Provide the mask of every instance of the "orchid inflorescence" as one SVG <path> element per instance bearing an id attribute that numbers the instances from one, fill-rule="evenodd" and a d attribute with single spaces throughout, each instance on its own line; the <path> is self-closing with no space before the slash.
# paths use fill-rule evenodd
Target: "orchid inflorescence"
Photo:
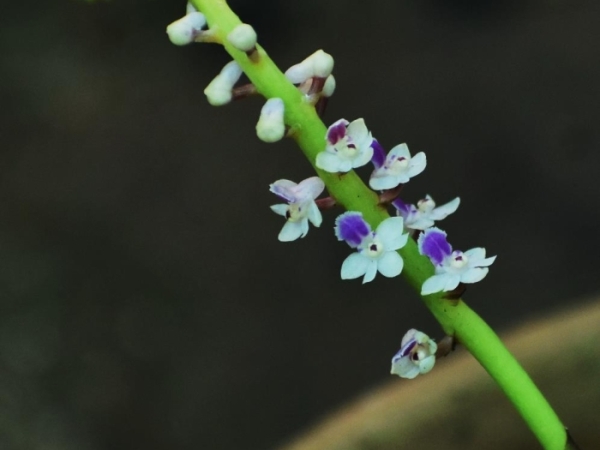
<path id="1" fill-rule="evenodd" d="M 428 256 L 436 272 L 421 285 L 421 294 L 426 295 L 440 292 L 461 293 L 461 285 L 478 282 L 485 277 L 495 257 L 486 258 L 485 248 L 474 248 L 465 252 L 454 251 L 446 238 L 446 233 L 433 225 L 456 211 L 461 201 L 458 197 L 438 207 L 429 194 L 415 204 L 405 203 L 399 196 L 402 187 L 426 169 L 427 159 L 423 151 L 412 155 L 405 143 L 394 146 L 387 154 L 381 144 L 372 135 L 363 119 L 350 120 L 339 119 L 328 127 L 323 144 L 324 149 L 316 155 L 315 164 L 318 169 L 341 176 L 370 163 L 374 166 L 367 184 L 378 193 L 380 206 L 393 208 L 394 215 L 382 221 L 374 230 L 359 211 L 347 211 L 337 217 L 334 227 L 335 236 L 356 250 L 345 259 L 341 267 L 341 279 L 362 278 L 363 284 L 372 281 L 378 272 L 386 277 L 396 277 L 403 271 L 404 261 L 398 251 L 406 245 L 408 239 L 416 239 L 420 255 Z M 278 180 L 270 185 L 270 191 L 287 203 L 272 205 L 271 210 L 287 219 L 277 238 L 284 243 L 306 237 L 310 223 L 319 228 L 323 220 L 321 210 L 335 206 L 335 199 L 330 197 L 319 199 L 326 186 L 319 176 L 312 176 L 298 183 L 285 179 Z M 237 50 L 246 53 L 252 62 L 260 61 L 256 33 L 250 25 L 240 24 L 224 37 L 207 27 L 206 17 L 189 3 L 186 16 L 166 27 L 169 38 L 176 46 L 197 42 L 211 42 L 224 43 L 223 39 Z M 290 67 L 285 73 L 286 78 L 301 92 L 303 100 L 312 105 L 321 115 L 335 88 L 335 80 L 332 74 L 334 63 L 333 57 L 319 49 L 301 62 Z M 392 372 L 406 378 L 412 378 L 431 369 L 435 361 L 436 343 L 423 333 L 412 329 L 403 338 L 400 351 L 392 359 Z M 253 85 L 236 87 L 243 71 L 236 61 L 230 61 L 204 91 L 210 104 L 219 106 L 257 92 Z M 284 100 L 276 97 L 268 99 L 262 108 L 256 127 L 257 136 L 265 142 L 276 142 L 293 132 L 286 127 Z"/>

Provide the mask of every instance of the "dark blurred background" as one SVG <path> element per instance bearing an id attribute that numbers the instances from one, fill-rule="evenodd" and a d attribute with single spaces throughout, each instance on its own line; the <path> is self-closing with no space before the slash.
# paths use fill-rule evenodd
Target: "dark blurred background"
<path id="1" fill-rule="evenodd" d="M 326 212 L 324 225 L 299 242 L 281 244 L 276 237 L 284 221 L 268 209 L 276 201 L 267 186 L 280 177 L 298 181 L 312 175 L 311 168 L 291 141 L 270 145 L 258 141 L 253 131 L 262 102 L 255 98 L 219 109 L 208 106 L 202 90 L 228 59 L 221 47 L 201 44 L 179 49 L 168 42 L 164 27 L 184 13 L 186 1 L 126 0 L 90 4 L 74 1 L 10 2 L 0 15 L 0 101 L 2 105 L 0 173 L 0 448 L 41 450 L 176 449 L 270 449 L 355 396 L 389 379 L 389 362 L 407 328 L 418 327 L 439 339 L 441 331 L 417 297 L 401 280 L 380 277 L 366 286 L 338 279 L 341 263 L 351 250 L 333 237 L 332 227 L 337 211 Z M 599 291 L 598 266 L 600 203 L 600 5 L 592 0 L 469 1 L 457 0 L 255 2 L 238 0 L 230 3 L 243 20 L 254 25 L 263 44 L 283 70 L 321 47 L 335 56 L 338 87 L 324 121 L 364 117 L 372 132 L 387 149 L 401 142 L 428 154 L 428 169 L 407 186 L 405 199 L 414 202 L 429 192 L 440 204 L 460 195 L 460 211 L 443 223 L 457 249 L 484 246 L 499 257 L 486 280 L 470 289 L 465 298 L 497 330 L 567 305 Z"/>

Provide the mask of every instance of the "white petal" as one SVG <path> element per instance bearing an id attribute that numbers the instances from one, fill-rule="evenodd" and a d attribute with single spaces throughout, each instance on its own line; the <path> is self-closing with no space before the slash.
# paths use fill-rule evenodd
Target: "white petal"
<path id="1" fill-rule="evenodd" d="M 371 259 L 364 256 L 356 252 L 349 255 L 344 261 L 341 268 L 341 279 L 354 279 L 359 277 L 363 275 L 367 272 L 368 267 L 372 261 Z"/>
<path id="2" fill-rule="evenodd" d="M 419 370 L 421 374 L 425 374 L 431 371 L 434 366 L 435 362 L 435 355 L 430 355 L 419 362 Z"/>
<path id="3" fill-rule="evenodd" d="M 302 233 L 301 237 L 304 238 L 308 232 L 309 230 L 309 226 L 308 219 L 305 218 L 305 219 L 300 220 L 299 222 L 301 226 Z"/>
<path id="4" fill-rule="evenodd" d="M 468 258 L 470 263 L 472 261 L 471 260 L 479 262 L 479 261 L 484 259 L 486 255 L 486 251 L 485 248 L 480 247 L 474 248 L 473 248 L 464 252 L 464 256 L 465 254 Z"/>
<path id="5" fill-rule="evenodd" d="M 375 277 L 377 273 L 377 269 L 378 265 L 376 261 L 369 258 L 370 262 L 366 272 L 363 278 L 362 284 L 363 283 L 364 284 L 373 280 Z"/>
<path id="6" fill-rule="evenodd" d="M 358 148 L 360 149 L 360 153 L 353 159 L 352 164 L 353 168 L 361 167 L 365 165 L 371 161 L 374 152 L 372 147 L 368 146 L 366 147 L 362 146 Z"/>
<path id="7" fill-rule="evenodd" d="M 419 152 L 411 159 L 408 171 L 408 174 L 411 178 L 421 173 L 425 169 L 426 165 L 426 157 L 424 152 Z"/>
<path id="8" fill-rule="evenodd" d="M 340 172 L 343 165 L 343 161 L 339 157 L 337 154 L 332 153 L 324 151 L 317 154 L 316 161 L 316 166 L 321 169 L 331 173 L 335 173 Z"/>
<path id="9" fill-rule="evenodd" d="M 307 221 L 291 222 L 287 220 L 283 227 L 278 236 L 278 239 L 283 242 L 293 241 L 299 238 L 303 235 L 303 228 L 302 223 Z"/>
<path id="10" fill-rule="evenodd" d="M 445 218 L 456 211 L 460 203 L 460 198 L 458 197 L 453 200 L 445 204 L 435 208 L 431 211 L 430 216 L 433 220 L 441 220 Z"/>
<path id="11" fill-rule="evenodd" d="M 347 134 L 351 139 L 354 142 L 358 144 L 370 135 L 363 118 L 352 121 L 347 128 Z"/>
<path id="12" fill-rule="evenodd" d="M 286 179 L 280 179 L 271 184 L 269 187 L 269 191 L 281 197 L 290 202 L 296 201 L 296 183 Z"/>
<path id="13" fill-rule="evenodd" d="M 310 221 L 314 226 L 318 227 L 321 225 L 322 221 L 322 215 L 318 207 L 314 201 L 309 204 L 307 216 Z"/>
<path id="14" fill-rule="evenodd" d="M 411 222 L 410 223 L 406 222 L 406 227 L 409 228 L 417 230 L 424 230 L 433 226 L 434 225 L 434 221 L 430 219 L 423 217 L 418 217 L 417 219 Z"/>
<path id="15" fill-rule="evenodd" d="M 373 172 L 369 181 L 370 187 L 375 190 L 381 190 L 392 189 L 398 186 L 400 183 L 397 176 L 389 175 L 386 173 L 385 169 L 378 169 Z"/>
<path id="16" fill-rule="evenodd" d="M 447 281 L 448 274 L 442 274 L 438 275 L 434 275 L 426 280 L 423 284 L 421 291 L 421 295 L 427 295 L 443 291 Z"/>
<path id="17" fill-rule="evenodd" d="M 377 268 L 381 274 L 389 278 L 397 276 L 400 274 L 403 268 L 403 260 L 401 256 L 395 251 L 389 251 L 391 252 L 386 252 L 381 256 L 377 262 Z"/>
<path id="18" fill-rule="evenodd" d="M 411 361 L 410 356 L 405 357 L 401 358 L 392 364 L 391 373 L 399 376 L 403 378 L 412 379 L 419 375 L 420 371 L 418 367 Z"/>
<path id="19" fill-rule="evenodd" d="M 388 218 L 381 222 L 377 228 L 376 233 L 386 250 L 397 250 L 403 247 L 406 243 L 409 235 L 404 232 L 403 218 L 399 216 Z"/>
<path id="20" fill-rule="evenodd" d="M 288 206 L 287 204 L 276 204 L 278 205 L 273 205 L 269 207 L 277 214 L 285 217 L 287 216 Z"/>
<path id="21" fill-rule="evenodd" d="M 413 328 L 408 330 L 403 337 L 401 343 L 401 347 L 404 347 L 409 341 L 415 337 L 418 332 L 419 331 Z"/>
<path id="22" fill-rule="evenodd" d="M 478 262 L 478 266 L 488 266 L 492 264 L 493 264 L 497 257 L 498 256 L 493 256 L 482 260 Z"/>
<path id="23" fill-rule="evenodd" d="M 324 182 L 320 178 L 315 176 L 316 177 L 311 177 L 304 180 L 299 183 L 296 189 L 296 195 L 304 200 L 313 200 L 317 198 L 323 191 L 325 187 Z"/>
<path id="24" fill-rule="evenodd" d="M 388 154 L 386 160 L 390 160 L 392 161 L 398 158 L 399 157 L 410 158 L 410 153 L 408 147 L 405 143 L 402 143 L 392 148 Z"/>
<path id="25" fill-rule="evenodd" d="M 457 274 L 447 274 L 446 283 L 444 287 L 444 291 L 451 291 L 455 289 L 461 281 L 461 275 Z"/>
<path id="26" fill-rule="evenodd" d="M 490 270 L 487 268 L 471 268 L 461 275 L 460 278 L 461 282 L 466 283 L 475 283 L 483 279 L 487 274 Z"/>

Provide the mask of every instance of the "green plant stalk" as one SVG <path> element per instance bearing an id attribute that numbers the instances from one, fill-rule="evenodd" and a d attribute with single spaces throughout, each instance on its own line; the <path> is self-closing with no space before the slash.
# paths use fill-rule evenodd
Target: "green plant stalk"
<path id="1" fill-rule="evenodd" d="M 224 0 L 191 0 L 197 9 L 205 15 L 212 31 L 228 52 L 237 62 L 260 93 L 267 98 L 281 97 L 285 106 L 285 122 L 293 131 L 293 137 L 325 184 L 331 196 L 348 211 L 361 211 L 364 218 L 374 229 L 389 216 L 385 208 L 378 205 L 378 196 L 352 171 L 345 174 L 333 174 L 321 170 L 315 166 L 316 155 L 325 149 L 326 127 L 318 116 L 313 106 L 307 102 L 297 88 L 293 86 L 261 47 L 257 45 L 258 58 L 250 58 L 227 42 L 226 36 L 241 22 Z M 546 450 L 563 450 L 568 447 L 566 430 L 556 414 L 528 375 L 488 325 L 461 300 L 455 301 L 444 299 L 440 293 L 421 297 L 441 325 L 445 333 L 456 338 L 479 362 L 503 390 L 542 445 Z M 429 259 L 419 254 L 416 243 L 409 238 L 408 244 L 399 251 L 405 263 L 402 274 L 418 293 L 424 281 L 435 272 Z"/>

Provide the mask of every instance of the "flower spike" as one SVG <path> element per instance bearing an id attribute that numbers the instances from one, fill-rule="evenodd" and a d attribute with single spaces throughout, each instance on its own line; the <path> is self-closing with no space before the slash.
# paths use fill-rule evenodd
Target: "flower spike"
<path id="1" fill-rule="evenodd" d="M 270 185 L 270 191 L 288 202 L 288 204 L 282 204 L 272 205 L 271 208 L 276 214 L 286 217 L 287 221 L 279 234 L 278 239 L 283 242 L 287 242 L 302 238 L 308 233 L 309 226 L 307 221 L 310 221 L 314 226 L 319 227 L 322 222 L 322 215 L 314 200 L 323 192 L 325 186 L 322 180 L 318 177 L 310 177 L 297 184 L 289 180 L 283 179 L 277 181 Z"/>
<path id="2" fill-rule="evenodd" d="M 435 274 L 426 280 L 422 285 L 421 296 L 443 291 L 447 292 L 456 289 L 460 283 L 475 283 L 483 279 L 489 271 L 488 267 L 495 261 L 496 256 L 486 258 L 486 252 L 484 248 L 474 248 L 465 252 L 453 251 L 451 246 L 446 239 L 447 233 L 433 226 L 419 236 L 418 243 L 419 252 L 429 258 L 435 267 Z"/>
<path id="3" fill-rule="evenodd" d="M 341 215 L 336 219 L 335 234 L 338 239 L 346 241 L 349 246 L 357 249 L 357 252 L 348 256 L 341 266 L 341 279 L 354 279 L 363 276 L 363 284 L 372 281 L 378 272 L 387 277 L 394 277 L 400 274 L 404 266 L 403 259 L 396 251 L 405 246 L 409 234 L 403 234 L 403 221 L 401 217 L 394 217 L 383 220 L 374 232 L 370 226 L 362 217 L 362 213 L 350 211 Z"/>
<path id="4" fill-rule="evenodd" d="M 406 229 L 413 230 L 424 230 L 433 226 L 435 222 L 443 219 L 456 211 L 460 203 L 460 198 L 458 197 L 447 203 L 437 207 L 431 196 L 427 195 L 424 199 L 419 200 L 416 206 L 411 204 L 404 203 L 401 199 L 396 199 L 391 203 L 397 209 L 397 213 L 404 218 L 404 225 Z"/>
<path id="5" fill-rule="evenodd" d="M 425 334 L 415 329 L 410 329 L 403 338 L 401 344 L 401 348 L 392 359 L 391 373 L 403 378 L 412 379 L 421 374 L 425 374 L 432 370 L 435 363 L 437 344 Z"/>
<path id="6" fill-rule="evenodd" d="M 370 161 L 373 155 L 373 149 L 371 146 L 373 142 L 373 138 L 367 128 L 363 119 L 359 119 L 355 120 L 351 123 L 344 119 L 340 119 L 330 126 L 327 131 L 326 137 L 327 145 L 325 150 L 317 154 L 316 162 L 316 166 L 330 173 L 346 172 L 366 164 Z"/>
<path id="7" fill-rule="evenodd" d="M 407 144 L 401 144 L 394 147 L 389 153 L 381 165 L 379 157 L 374 163 L 376 168 L 372 174 L 369 183 L 370 187 L 376 190 L 381 190 L 392 189 L 396 187 L 400 184 L 405 184 L 413 177 L 421 173 L 426 168 L 426 156 L 422 151 L 411 157 Z"/>

